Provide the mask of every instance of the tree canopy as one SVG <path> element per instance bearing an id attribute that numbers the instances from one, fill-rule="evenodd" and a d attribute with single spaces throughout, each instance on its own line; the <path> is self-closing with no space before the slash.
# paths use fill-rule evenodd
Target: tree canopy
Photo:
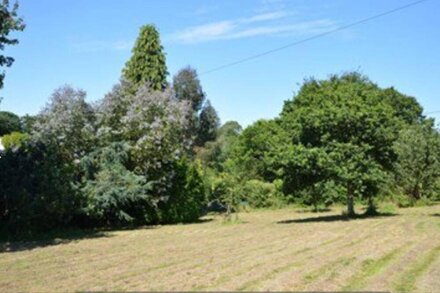
<path id="1" fill-rule="evenodd" d="M 154 90 L 162 90 L 166 88 L 167 84 L 166 78 L 168 74 L 166 63 L 166 59 L 160 39 L 159 33 L 154 25 L 146 25 L 140 28 L 140 32 L 133 49 L 131 58 L 128 61 L 123 71 L 123 76 L 127 81 L 131 82 L 135 92 L 140 87 L 147 84 Z"/>

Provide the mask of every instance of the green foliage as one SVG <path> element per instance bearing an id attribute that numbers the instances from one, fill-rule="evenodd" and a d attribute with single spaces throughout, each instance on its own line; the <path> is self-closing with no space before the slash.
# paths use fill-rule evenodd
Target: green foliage
<path id="1" fill-rule="evenodd" d="M 91 153 L 82 160 L 82 166 L 85 174 L 84 179 L 84 185 L 81 190 L 86 202 L 86 206 L 84 212 L 91 222 L 99 225 L 116 226 L 131 224 L 146 224 L 152 221 L 156 217 L 151 199 L 150 192 L 152 188 L 152 182 L 147 183 L 145 177 L 139 176 L 130 171 L 126 168 L 129 158 L 129 145 L 121 143 L 114 143 L 107 147 L 101 148 Z"/>
<path id="2" fill-rule="evenodd" d="M 200 113 L 199 119 L 198 132 L 196 140 L 196 145 L 200 146 L 204 146 L 206 142 L 210 141 L 214 141 L 216 137 L 217 129 L 219 128 L 220 120 L 215 109 L 211 104 L 209 100 L 207 100 L 202 109 Z"/>
<path id="3" fill-rule="evenodd" d="M 422 258 L 420 258 L 413 264 L 408 268 L 405 271 L 394 285 L 395 292 L 414 292 L 416 289 L 416 280 L 433 265 L 440 255 L 440 246 L 437 246 L 425 253 Z"/>
<path id="4" fill-rule="evenodd" d="M 160 215 L 161 222 L 168 223 L 183 223 L 196 221 L 202 215 L 204 206 L 206 202 L 205 189 L 204 183 L 201 174 L 200 166 L 190 163 L 185 159 L 176 162 L 175 170 L 175 175 L 172 180 L 172 187 L 164 200 L 159 203 Z"/>
<path id="5" fill-rule="evenodd" d="M 2 136 L 13 132 L 17 132 L 21 131 L 20 118 L 16 115 L 14 113 L 2 111 L 0 113 L 0 136 Z"/>
<path id="6" fill-rule="evenodd" d="M 280 189 L 281 185 L 279 182 L 273 183 L 264 182 L 262 181 L 253 179 L 248 181 L 244 183 L 243 189 L 241 191 L 242 193 L 241 198 L 248 203 L 250 207 L 255 208 L 277 208 L 282 207 L 285 203 L 285 198 L 282 193 Z"/>
<path id="7" fill-rule="evenodd" d="M 141 86 L 148 84 L 153 90 L 162 90 L 166 88 L 167 84 L 166 78 L 168 74 L 166 64 L 166 58 L 160 40 L 159 33 L 154 25 L 146 25 L 140 28 L 139 36 L 132 51 L 132 55 L 130 59 L 123 70 L 123 75 L 126 80 L 131 82 L 134 92 Z"/>
<path id="8" fill-rule="evenodd" d="M 296 153 L 288 151 L 285 161 L 300 161 L 293 164 L 287 164 L 288 171 L 283 167 L 285 177 L 291 174 L 305 173 L 308 182 L 315 184 L 319 182 L 332 180 L 345 188 L 345 195 L 349 214 L 353 214 L 353 202 L 355 197 L 367 198 L 373 210 L 373 198 L 378 194 L 385 172 L 392 170 L 396 157 L 393 145 L 397 138 L 400 129 L 410 121 L 421 119 L 420 106 L 411 98 L 402 95 L 393 90 L 383 90 L 363 76 L 357 73 L 349 73 L 339 76 L 332 76 L 327 80 L 318 81 L 313 79 L 306 81 L 292 101 L 286 102 L 280 117 L 281 124 L 288 134 L 294 146 L 300 145 L 301 151 L 297 154 L 305 159 L 298 158 L 294 159 L 288 157 Z M 299 182 L 292 174 L 291 178 L 284 178 L 285 184 Z M 406 103 L 410 106 L 403 113 L 399 106 Z M 315 157 L 309 164 L 310 159 L 309 154 L 310 150 Z M 295 190 L 300 183 L 291 185 L 291 190 Z"/>
<path id="9" fill-rule="evenodd" d="M 25 27 L 23 20 L 19 17 L 17 13 L 18 9 L 18 1 L 13 6 L 11 10 L 9 0 L 2 0 L 2 3 L 0 3 L 0 50 L 4 51 L 6 45 L 14 45 L 18 44 L 18 40 L 14 38 L 10 38 L 10 33 L 17 31 L 23 31 Z M 0 55 L 0 67 L 9 67 L 14 63 L 14 58 L 8 56 Z M 0 75 L 0 89 L 3 88 L 5 75 L 3 71 Z M 5 133 L 0 133 L 0 136 L 4 134 Z"/>
<path id="10" fill-rule="evenodd" d="M 6 150 L 11 150 L 20 148 L 29 138 L 29 135 L 24 133 L 17 132 L 13 132 L 5 136 L 1 137 L 1 142 Z"/>
<path id="11" fill-rule="evenodd" d="M 289 142 L 287 135 L 276 120 L 259 120 L 244 130 L 240 136 L 236 147 L 233 154 L 233 159 L 244 178 L 271 181 L 277 178 L 277 174 L 279 167 L 279 163 L 276 159 L 281 147 L 286 146 Z"/>
<path id="12" fill-rule="evenodd" d="M 36 116 L 28 115 L 26 114 L 20 118 L 20 120 L 22 132 L 30 134 L 32 132 L 35 122 L 36 124 L 37 118 Z"/>
<path id="13" fill-rule="evenodd" d="M 44 230 L 71 224 L 73 219 L 78 215 L 80 202 L 72 183 L 74 179 L 73 166 L 66 162 L 56 148 L 38 141 L 32 141 L 22 143 L 21 147 L 7 150 L 0 159 L 0 228 L 8 233 L 25 233 L 31 230 Z"/>
<path id="14" fill-rule="evenodd" d="M 199 158 L 205 167 L 213 168 L 215 170 L 219 172 L 224 171 L 224 165 L 227 159 L 231 157 L 235 145 L 242 130 L 241 126 L 235 121 L 228 121 L 218 129 L 217 134 L 215 141 L 211 141 L 206 143 L 204 147 L 197 149 L 197 158 Z"/>
<path id="15" fill-rule="evenodd" d="M 197 113 L 201 108 L 205 99 L 205 94 L 200 83 L 196 70 L 188 66 L 188 67 L 181 69 L 173 78 L 173 89 L 175 93 L 176 98 L 181 101 L 185 101 L 189 102 L 194 112 Z"/>
<path id="16" fill-rule="evenodd" d="M 400 190 L 405 194 L 416 200 L 420 199 L 425 196 L 430 197 L 434 197 L 439 193 L 436 185 L 440 177 L 440 134 L 433 127 L 433 122 L 428 120 L 424 123 L 410 126 L 400 132 L 399 138 L 394 145 L 395 150 L 398 155 L 398 159 L 395 164 L 396 176 L 396 180 Z"/>

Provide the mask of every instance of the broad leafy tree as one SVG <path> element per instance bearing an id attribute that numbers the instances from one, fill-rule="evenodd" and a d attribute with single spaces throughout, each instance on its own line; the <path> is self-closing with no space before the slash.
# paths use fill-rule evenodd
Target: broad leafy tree
<path id="1" fill-rule="evenodd" d="M 435 191 L 435 185 L 440 177 L 440 135 L 438 131 L 433 128 L 433 121 L 429 120 L 421 124 L 416 125 L 403 129 L 400 133 L 399 138 L 395 143 L 394 147 L 398 155 L 398 159 L 396 163 L 396 177 L 398 185 L 402 191 L 408 195 L 414 200 L 420 199 L 425 196 L 429 197 L 433 195 Z"/>
<path id="2" fill-rule="evenodd" d="M 197 156 L 202 162 L 205 167 L 210 167 L 219 172 L 223 171 L 224 164 L 232 155 L 232 153 L 242 130 L 241 126 L 238 122 L 234 121 L 228 121 L 218 129 L 216 139 L 212 141 L 206 143 L 205 146 L 197 149 Z"/>
<path id="3" fill-rule="evenodd" d="M 271 181 L 277 178 L 277 170 L 279 165 L 276 161 L 276 155 L 280 148 L 289 144 L 288 137 L 283 128 L 281 128 L 278 121 L 274 120 L 259 120 L 245 129 L 240 136 L 233 153 L 234 161 L 243 176 L 249 179 L 256 179 L 268 181 Z"/>
<path id="4" fill-rule="evenodd" d="M 0 111 L 0 136 L 14 132 L 19 131 L 21 131 L 21 125 L 19 116 L 13 113 L 9 112 L 2 111 L 1 113 Z"/>
<path id="5" fill-rule="evenodd" d="M 78 160 L 90 151 L 95 147 L 95 116 L 93 108 L 85 101 L 86 93 L 81 90 L 77 90 L 69 86 L 64 86 L 54 91 L 50 99 L 50 101 L 38 116 L 38 120 L 34 125 L 33 135 L 46 143 L 58 146 L 68 160 Z"/>
<path id="6" fill-rule="evenodd" d="M 156 190 L 158 194 L 167 190 L 170 180 L 173 175 L 173 170 L 176 161 L 180 160 L 185 154 L 189 152 L 191 145 L 191 140 L 187 137 L 189 122 L 189 118 L 191 111 L 188 102 L 174 99 L 173 92 L 169 89 L 162 91 L 154 91 L 150 88 L 146 86 L 139 89 L 128 109 L 127 113 L 122 119 L 122 133 L 124 140 L 128 142 L 132 147 L 133 163 L 136 165 L 135 170 L 137 174 L 146 176 L 149 181 L 157 181 Z"/>
<path id="7" fill-rule="evenodd" d="M 321 171 L 315 169 L 316 177 L 311 181 L 322 180 L 327 181 L 332 180 L 343 185 L 346 191 L 347 206 L 349 215 L 354 214 L 353 201 L 355 196 L 369 198 L 370 205 L 374 204 L 372 198 L 377 194 L 382 172 L 392 171 L 394 163 L 397 157 L 393 145 L 397 138 L 400 129 L 409 122 L 417 120 L 420 115 L 420 107 L 409 98 L 380 88 L 365 77 L 357 73 L 349 73 L 339 76 L 332 76 L 326 80 L 307 80 L 293 100 L 286 102 L 281 117 L 282 124 L 293 144 L 300 144 L 307 148 L 317 148 L 321 151 L 330 163 L 326 172 L 328 177 L 320 178 Z M 398 105 L 406 102 L 411 105 L 404 113 Z M 290 176 L 288 172 L 284 174 Z"/>

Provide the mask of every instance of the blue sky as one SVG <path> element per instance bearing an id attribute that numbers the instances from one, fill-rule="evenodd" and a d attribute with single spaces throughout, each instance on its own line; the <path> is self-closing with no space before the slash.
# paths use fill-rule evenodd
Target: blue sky
<path id="1" fill-rule="evenodd" d="M 87 90 L 89 102 L 99 100 L 117 82 L 141 26 L 153 22 L 159 29 L 165 49 L 170 77 L 187 64 L 202 72 L 233 61 L 315 35 L 358 20 L 411 2 L 412 0 L 228 0 L 55 0 L 20 0 L 20 12 L 28 26 L 23 33 L 17 34 L 20 44 L 5 51 L 17 60 L 6 72 L 5 87 L 0 93 L 3 98 L 0 109 L 14 112 L 21 115 L 26 113 L 35 114 L 44 106 L 54 89 L 65 83 Z M 421 4 L 385 17 L 245 63 L 216 72 L 200 76 L 203 88 L 223 121 L 236 120 L 245 126 L 260 118 L 272 118 L 279 114 L 284 100 L 290 99 L 305 77 L 326 78 L 329 74 L 358 69 L 383 87 L 394 86 L 402 92 L 416 97 L 428 112 L 440 110 L 440 0 L 430 0 Z"/>

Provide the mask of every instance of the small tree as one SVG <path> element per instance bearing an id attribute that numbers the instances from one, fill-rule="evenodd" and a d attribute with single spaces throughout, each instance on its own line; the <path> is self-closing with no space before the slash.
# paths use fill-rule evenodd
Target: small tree
<path id="1" fill-rule="evenodd" d="M 141 27 L 139 36 L 132 51 L 132 55 L 130 59 L 123 70 L 123 77 L 132 84 L 134 93 L 140 86 L 147 84 L 154 90 L 163 90 L 167 85 L 166 77 L 168 73 L 166 65 L 166 60 L 162 45 L 161 45 L 159 33 L 154 25 L 146 25 Z"/>
<path id="2" fill-rule="evenodd" d="M 433 194 L 436 181 L 440 179 L 440 135 L 438 131 L 433 128 L 433 121 L 429 120 L 422 124 L 414 125 L 401 131 L 398 139 L 394 145 L 395 150 L 398 155 L 398 159 L 395 165 L 396 173 L 396 179 L 403 192 L 408 195 L 414 200 L 420 199 L 424 196 L 430 196 Z"/>
<path id="3" fill-rule="evenodd" d="M 85 206 L 84 211 L 89 219 L 93 224 L 108 225 L 146 224 L 157 218 L 156 213 L 150 192 L 152 188 L 152 182 L 147 183 L 145 177 L 137 175 L 127 169 L 129 158 L 129 145 L 122 143 L 114 143 L 109 146 L 98 149 L 82 159 L 81 165 L 84 173 L 83 179 L 84 185 L 81 190 L 85 197 Z"/>

